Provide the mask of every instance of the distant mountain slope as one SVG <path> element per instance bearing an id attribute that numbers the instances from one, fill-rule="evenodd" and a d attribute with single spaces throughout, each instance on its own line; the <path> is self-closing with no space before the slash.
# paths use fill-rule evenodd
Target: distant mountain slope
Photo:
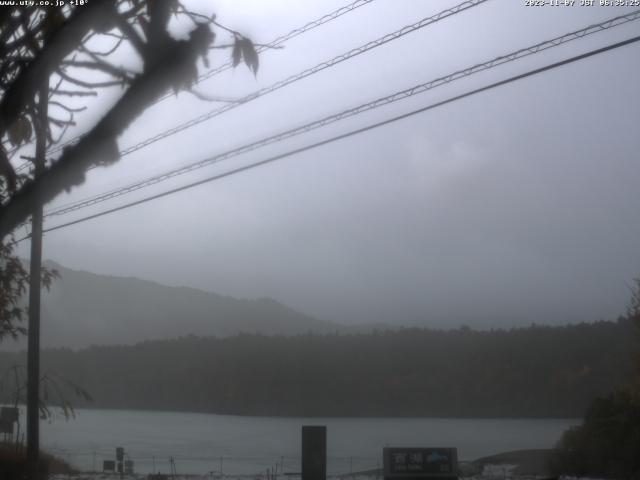
<path id="1" fill-rule="evenodd" d="M 311 332 L 322 333 L 333 331 L 340 326 L 327 322 L 321 321 L 295 311 L 271 299 L 245 300 L 184 287 L 171 287 L 140 279 L 108 276 L 68 269 L 59 265 L 49 263 L 61 273 L 61 278 L 54 281 L 51 291 L 43 295 L 42 314 L 42 344 L 47 347 L 82 347 L 94 344 L 131 344 L 145 340 L 165 339 L 189 335 L 210 335 L 224 337 L 243 332 L 271 335 L 292 335 Z"/>

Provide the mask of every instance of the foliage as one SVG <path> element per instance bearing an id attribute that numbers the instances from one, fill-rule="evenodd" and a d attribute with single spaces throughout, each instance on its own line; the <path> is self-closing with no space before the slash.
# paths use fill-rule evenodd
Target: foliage
<path id="1" fill-rule="evenodd" d="M 83 388 L 54 371 L 47 371 L 40 377 L 40 390 L 39 411 L 41 419 L 51 421 L 55 415 L 55 408 L 59 410 L 66 420 L 75 417 L 75 411 L 71 401 L 71 396 L 86 402 L 93 402 L 92 396 Z M 0 380 L 0 392 L 4 400 L 16 407 L 22 404 L 26 404 L 27 382 L 26 368 L 22 365 L 14 364 L 5 370 Z"/>
<path id="2" fill-rule="evenodd" d="M 232 53 L 233 67 L 237 66 L 243 59 L 250 70 L 256 75 L 259 67 L 258 55 L 250 39 L 243 37 L 236 37 Z"/>
<path id="3" fill-rule="evenodd" d="M 401 416 L 574 417 L 583 415 L 590 401 L 605 393 L 628 377 L 632 369 L 633 329 L 627 320 L 569 326 L 487 331 L 464 329 L 448 331 L 409 329 L 354 335 L 271 337 L 247 334 L 223 339 L 190 337 L 168 341 L 146 342 L 133 346 L 93 347 L 78 351 L 63 349 L 45 350 L 42 354 L 43 363 L 91 392 L 95 400 L 94 407 L 197 411 L 225 414 L 320 416 Z M 19 354 L 0 354 L 0 367 L 21 361 Z"/>
<path id="4" fill-rule="evenodd" d="M 637 333 L 640 339 L 640 277 L 633 280 L 633 284 L 630 288 L 631 292 L 631 297 L 627 311 L 627 317 L 635 324 Z M 640 353 L 639 351 L 638 362 L 638 373 L 640 376 Z"/>
<path id="5" fill-rule="evenodd" d="M 640 277 L 633 280 L 634 284 L 631 288 L 631 297 L 627 312 L 628 317 L 636 322 L 640 322 Z"/>
<path id="6" fill-rule="evenodd" d="M 191 89 L 199 81 L 197 65 L 199 58 L 207 65 L 210 48 L 232 48 L 231 58 L 235 66 L 243 60 L 252 73 L 257 74 L 259 63 L 253 42 L 245 36 L 220 24 L 216 19 L 191 11 L 177 0 L 154 1 L 138 0 L 100 0 L 86 3 L 78 9 L 69 2 L 56 8 L 28 5 L 0 9 L 0 168 L 0 240 L 7 236 L 29 217 L 35 206 L 45 204 L 60 194 L 84 182 L 86 172 L 92 168 L 111 164 L 119 159 L 118 138 L 147 107 L 170 91 L 186 90 L 202 98 L 206 98 Z M 88 108 L 80 101 L 97 95 L 97 90 L 119 86 L 126 91 L 91 130 L 84 133 L 78 142 L 71 144 L 35 178 L 33 172 L 19 173 L 11 161 L 20 147 L 30 140 L 37 126 L 46 131 L 47 147 L 57 143 L 68 129 L 75 125 L 74 114 Z M 189 20 L 195 25 L 186 39 L 174 38 L 169 30 L 172 17 Z M 37 116 L 43 82 L 49 86 L 50 108 L 46 122 L 40 122 Z M 135 68 L 115 64 L 128 44 L 139 60 Z M 232 36 L 230 44 L 214 45 L 214 26 Z"/>
<path id="7" fill-rule="evenodd" d="M 590 405 L 586 413 L 582 424 L 569 430 L 563 434 L 555 453 L 552 467 L 556 473 L 583 476 L 600 476 L 612 478 L 640 478 L 640 364 L 636 364 L 632 380 L 624 379 L 626 385 L 617 388 L 610 393 L 595 399 Z M 640 278 L 636 278 L 631 289 L 631 297 L 627 313 L 627 321 L 636 328 L 636 333 L 640 333 Z"/>
<path id="8" fill-rule="evenodd" d="M 11 240 L 5 243 L 0 243 L 0 339 L 9 336 L 16 338 L 20 334 L 26 334 L 26 329 L 17 324 L 23 319 L 24 309 L 20 303 L 27 289 L 29 276 L 22 261 L 13 254 L 15 243 Z"/>
<path id="9" fill-rule="evenodd" d="M 14 337 L 26 331 L 19 324 L 26 311 L 20 304 L 30 276 L 14 253 L 15 243 L 11 232 L 27 221 L 36 206 L 41 206 L 59 194 L 84 181 L 84 173 L 90 168 L 111 163 L 118 159 L 117 137 L 149 105 L 170 90 L 191 89 L 198 80 L 197 59 L 203 57 L 206 64 L 208 51 L 215 38 L 210 26 L 215 25 L 232 35 L 234 62 L 237 49 L 254 75 L 258 68 L 258 59 L 251 40 L 209 18 L 193 13 L 176 0 L 157 2 L 138 0 L 103 0 L 87 2 L 79 9 L 66 2 L 55 8 L 25 4 L 0 9 L 0 341 L 7 335 Z M 128 89 L 120 101 L 77 143 L 64 149 L 62 154 L 36 175 L 32 141 L 34 132 L 47 149 L 57 144 L 69 128 L 76 125 L 75 115 L 87 108 L 81 101 L 98 95 L 98 90 L 115 86 Z M 170 15 L 190 19 L 195 26 L 188 41 L 175 39 L 168 33 Z M 113 63 L 113 58 L 128 42 L 142 62 L 141 70 L 135 71 Z M 48 86 L 46 121 L 41 120 L 42 84 Z M 47 289 L 57 272 L 42 269 L 43 286 Z M 20 167 L 15 167 L 15 159 L 21 152 L 20 159 L 26 162 Z"/>
<path id="10" fill-rule="evenodd" d="M 616 478 L 640 478 L 640 392 L 636 389 L 627 386 L 597 399 L 590 405 L 582 424 L 565 432 L 559 444 L 552 462 L 552 469 L 557 473 L 581 476 Z"/>
<path id="11" fill-rule="evenodd" d="M 14 443 L 0 442 L 0 479 L 22 479 L 27 477 L 26 451 L 22 448 L 16 446 Z M 39 468 L 40 474 L 37 478 L 42 480 L 49 479 L 51 475 L 65 475 L 65 478 L 70 475 L 79 473 L 74 469 L 68 463 L 45 452 L 41 452 L 40 457 L 40 464 Z"/>
<path id="12" fill-rule="evenodd" d="M 25 268 L 23 261 L 14 254 L 15 244 L 12 238 L 0 243 L 0 343 L 4 337 L 10 336 L 15 339 L 19 335 L 26 333 L 26 329 L 21 325 L 27 312 L 24 302 L 24 298 L 29 282 L 29 273 Z M 58 277 L 58 272 L 54 269 L 42 268 L 41 273 L 42 286 L 48 290 L 54 278 Z"/>

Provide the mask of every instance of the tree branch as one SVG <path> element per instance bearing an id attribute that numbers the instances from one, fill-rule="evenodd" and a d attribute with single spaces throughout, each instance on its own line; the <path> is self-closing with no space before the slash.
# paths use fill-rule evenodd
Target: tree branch
<path id="1" fill-rule="evenodd" d="M 86 82 L 75 78 L 70 76 L 60 69 L 57 69 L 55 72 L 67 81 L 74 84 L 88 89 L 97 88 L 109 87 L 123 84 L 123 80 L 118 80 L 102 82 Z"/>
<path id="2" fill-rule="evenodd" d="M 97 92 L 93 91 L 85 91 L 65 90 L 57 90 L 52 93 L 52 95 L 73 96 L 97 96 Z"/>
<path id="3" fill-rule="evenodd" d="M 151 103 L 170 89 L 185 83 L 184 75 L 192 75 L 198 56 L 206 51 L 213 38 L 213 34 L 206 25 L 200 25 L 191 34 L 189 40 L 171 40 L 161 58 L 153 64 L 145 66 L 144 73 L 136 77 L 127 91 L 116 104 L 91 131 L 76 144 L 65 149 L 59 159 L 35 179 L 28 181 L 5 205 L 0 207 L 0 239 L 11 233 L 17 226 L 27 219 L 36 206 L 46 204 L 59 194 L 83 183 L 85 179 L 85 172 L 91 167 L 110 164 L 118 160 L 119 156 L 116 140 Z"/>
<path id="4" fill-rule="evenodd" d="M 26 104 L 33 100 L 43 78 L 47 78 L 63 59 L 81 43 L 82 38 L 100 22 L 104 22 L 105 15 L 110 15 L 114 8 L 114 0 L 103 0 L 96 2 L 90 2 L 82 8 L 75 9 L 70 18 L 50 38 L 34 60 L 19 73 L 5 93 L 0 104 L 0 136 L 16 121 Z"/>
<path id="5" fill-rule="evenodd" d="M 59 107 L 65 110 L 70 113 L 75 113 L 83 111 L 87 109 L 87 107 L 85 106 L 76 108 L 72 108 L 65 105 L 60 102 L 55 101 L 51 101 L 50 100 L 49 105 L 54 105 Z"/>
<path id="6" fill-rule="evenodd" d="M 125 35 L 119 35 L 117 42 L 115 42 L 114 46 L 108 50 L 104 52 L 98 52 L 92 51 L 83 46 L 80 48 L 84 51 L 88 54 L 93 58 L 100 56 L 108 56 L 115 52 L 120 46 L 125 39 Z"/>
<path id="7" fill-rule="evenodd" d="M 112 65 L 99 59 L 95 59 L 95 62 L 83 61 L 70 60 L 62 62 L 64 66 L 68 66 L 80 68 L 85 68 L 95 70 L 99 70 L 106 73 L 123 80 L 130 81 L 131 78 L 128 72 Z"/>
<path id="8" fill-rule="evenodd" d="M 62 120 L 49 116 L 48 119 L 50 123 L 57 126 L 61 128 L 63 128 L 70 125 L 72 126 L 76 125 L 76 122 L 70 119 L 68 120 Z"/>
<path id="9" fill-rule="evenodd" d="M 143 59 L 145 54 L 146 48 L 146 44 L 131 25 L 125 19 L 118 15 L 117 15 L 116 19 L 116 23 L 119 29 L 129 40 L 138 52 Z"/>

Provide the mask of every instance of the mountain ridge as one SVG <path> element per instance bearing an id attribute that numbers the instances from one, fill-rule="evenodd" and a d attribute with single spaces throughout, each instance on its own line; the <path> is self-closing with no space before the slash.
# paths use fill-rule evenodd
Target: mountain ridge
<path id="1" fill-rule="evenodd" d="M 186 286 L 168 286 L 152 280 L 101 274 L 68 268 L 48 259 L 44 265 L 60 272 L 60 278 L 55 278 L 49 291 L 43 291 L 41 312 L 42 324 L 42 345 L 46 348 L 68 347 L 77 349 L 93 345 L 131 345 L 144 340 L 160 340 L 190 335 L 226 337 L 243 333 L 252 333 L 268 335 L 293 335 L 307 333 L 326 333 L 339 329 L 342 325 L 318 319 L 295 310 L 269 297 L 260 297 L 255 299 L 237 298 Z M 13 350 L 26 348 L 26 341 L 22 339 L 10 345 L 6 341 L 1 347 Z"/>

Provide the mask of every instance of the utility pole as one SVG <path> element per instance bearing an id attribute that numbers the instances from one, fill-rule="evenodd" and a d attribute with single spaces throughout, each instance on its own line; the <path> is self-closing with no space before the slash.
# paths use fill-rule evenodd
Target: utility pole
<path id="1" fill-rule="evenodd" d="M 40 203 L 33 210 L 32 221 L 30 267 L 28 343 L 27 376 L 27 467 L 30 480 L 37 480 L 38 476 L 39 456 L 39 390 L 40 368 L 40 311 L 41 289 L 42 238 L 43 216 L 43 207 Z M 48 107 L 49 81 L 48 76 L 40 87 L 34 128 L 36 138 L 35 161 L 35 170 L 34 174 L 36 178 L 43 172 L 45 165 L 46 146 L 48 122 Z"/>

